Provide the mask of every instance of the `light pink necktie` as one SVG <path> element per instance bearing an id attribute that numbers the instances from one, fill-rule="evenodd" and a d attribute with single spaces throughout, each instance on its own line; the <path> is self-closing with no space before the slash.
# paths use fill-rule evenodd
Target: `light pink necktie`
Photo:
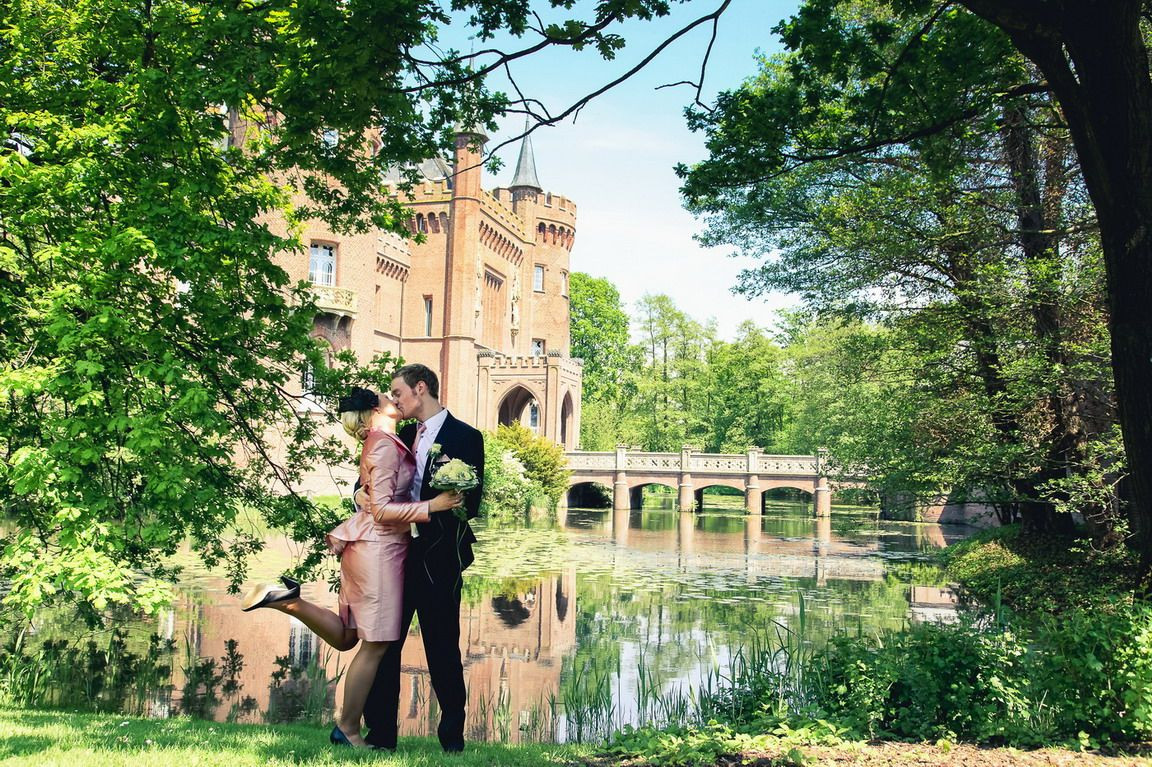
<path id="1" fill-rule="evenodd" d="M 416 432 L 412 448 L 414 458 L 419 450 L 422 437 L 426 427 L 423 422 L 418 422 Z M 416 523 L 410 523 L 410 531 L 413 538 L 419 537 L 419 534 Z M 418 499 L 420 494 L 418 490 L 415 496 Z M 422 476 L 422 467 L 417 467 L 421 469 L 421 478 Z"/>

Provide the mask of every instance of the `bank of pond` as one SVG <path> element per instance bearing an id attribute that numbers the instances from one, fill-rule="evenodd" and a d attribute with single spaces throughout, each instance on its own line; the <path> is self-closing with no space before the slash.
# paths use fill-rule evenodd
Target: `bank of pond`
<path id="1" fill-rule="evenodd" d="M 662 510 L 571 510 L 480 527 L 477 563 L 465 578 L 461 641 L 470 696 L 468 736 L 473 743 L 585 743 L 597 753 L 667 763 L 715 763 L 719 756 L 780 746 L 878 739 L 1017 746 L 1117 747 L 1146 740 L 1152 727 L 1152 610 L 1131 599 L 1130 562 L 1122 551 L 1033 542 L 1014 528 L 988 531 L 879 520 L 869 508 L 834 507 L 832 517 L 813 518 L 803 505 L 780 504 L 761 517 L 721 508 L 697 513 Z M 179 715 L 220 722 L 320 724 L 331 720 L 347 658 L 327 650 L 306 628 L 274 610 L 242 614 L 220 578 L 190 569 L 176 605 L 158 617 L 115 616 L 104 629 L 65 609 L 47 611 L 30 625 L 8 619 L 0 653 L 0 705 L 165 718 Z M 439 719 L 418 640 L 404 647 L 401 734 L 430 735 Z M 269 578 L 291 565 L 295 552 L 288 542 L 271 537 L 256 577 Z M 335 600 L 325 583 L 313 583 L 309 597 Z"/>

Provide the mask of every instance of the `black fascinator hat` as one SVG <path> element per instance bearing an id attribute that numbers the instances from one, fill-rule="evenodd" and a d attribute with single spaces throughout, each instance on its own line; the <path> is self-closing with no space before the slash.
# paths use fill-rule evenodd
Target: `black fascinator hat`
<path id="1" fill-rule="evenodd" d="M 369 389 L 358 387 L 352 387 L 348 395 L 339 399 L 338 410 L 339 413 L 350 412 L 356 412 L 373 409 L 379 405 L 380 399 L 376 393 Z"/>

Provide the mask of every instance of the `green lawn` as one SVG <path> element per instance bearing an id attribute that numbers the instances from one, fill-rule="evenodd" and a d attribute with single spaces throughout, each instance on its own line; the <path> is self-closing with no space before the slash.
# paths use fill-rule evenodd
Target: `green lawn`
<path id="1" fill-rule="evenodd" d="M 267 725 L 223 724 L 187 719 L 151 720 L 117 716 L 0 709 L 0 765 L 34 767 L 202 767 L 257 767 L 287 765 L 371 764 L 383 767 L 419 765 L 450 765 L 462 767 L 561 765 L 585 758 L 593 750 L 586 746 L 470 744 L 462 755 L 445 755 L 434 738 L 402 738 L 396 753 L 333 748 L 328 742 L 328 729 L 304 725 Z"/>

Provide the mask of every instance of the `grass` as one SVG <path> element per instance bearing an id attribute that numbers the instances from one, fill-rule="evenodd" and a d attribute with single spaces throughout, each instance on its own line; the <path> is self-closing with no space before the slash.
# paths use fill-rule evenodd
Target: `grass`
<path id="1" fill-rule="evenodd" d="M 154 720 L 120 716 L 20 710 L 0 708 L 0 763 L 8 767 L 119 767 L 253 767 L 299 765 L 371 764 L 382 767 L 450 765 L 460 767 L 563 765 L 589 758 L 591 747 L 544 744 L 507 745 L 470 743 L 464 754 L 445 756 L 434 737 L 402 737 L 396 753 L 333 748 L 328 742 L 328 728 L 305 725 L 262 725 L 224 724 L 181 718 Z"/>

